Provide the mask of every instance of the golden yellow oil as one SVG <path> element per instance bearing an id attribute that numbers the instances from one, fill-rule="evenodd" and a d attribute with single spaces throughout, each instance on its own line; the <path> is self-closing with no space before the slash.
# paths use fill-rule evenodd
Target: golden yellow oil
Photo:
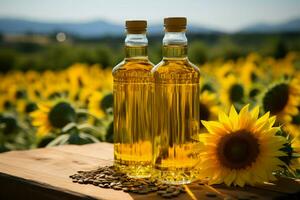
<path id="1" fill-rule="evenodd" d="M 113 88 L 114 98 L 114 163 L 121 171 L 126 172 L 128 176 L 137 178 L 144 177 L 148 177 L 151 175 L 152 165 L 152 146 L 151 141 L 152 137 L 151 128 L 151 123 L 152 87 L 151 69 L 153 68 L 153 64 L 149 62 L 146 53 L 145 47 L 126 47 L 126 59 L 113 69 L 114 84 Z M 136 57 L 139 55 L 143 55 L 140 57 Z"/>
<path id="2" fill-rule="evenodd" d="M 192 138 L 199 132 L 199 85 L 200 73 L 198 68 L 187 60 L 185 56 L 187 46 L 168 45 L 163 47 L 164 55 L 168 55 L 171 57 L 165 57 L 152 71 L 155 85 L 154 91 L 153 114 L 153 149 L 154 147 L 153 159 L 155 174 L 161 182 L 173 184 L 182 184 L 191 182 L 195 179 L 196 173 L 195 165 L 197 164 L 199 158 L 197 154 L 193 151 L 198 144 L 198 142 Z"/>

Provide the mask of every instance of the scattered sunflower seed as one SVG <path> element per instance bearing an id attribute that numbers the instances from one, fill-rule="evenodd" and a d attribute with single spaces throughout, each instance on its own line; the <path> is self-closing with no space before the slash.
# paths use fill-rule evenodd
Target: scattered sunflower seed
<path id="1" fill-rule="evenodd" d="M 213 198 L 218 196 L 214 193 L 208 192 L 206 194 L 207 197 L 212 197 Z"/>
<path id="2" fill-rule="evenodd" d="M 129 192 L 141 195 L 144 195 L 150 193 L 155 192 L 159 195 L 164 198 L 171 198 L 179 196 L 182 193 L 186 192 L 183 186 L 178 186 L 163 184 L 148 178 L 140 179 L 134 179 L 127 176 L 126 174 L 116 170 L 113 166 L 104 166 L 106 167 L 101 167 L 95 170 L 87 171 L 77 171 L 77 173 L 69 176 L 74 183 L 85 184 L 91 184 L 103 188 L 118 190 L 121 190 L 125 192 Z"/>

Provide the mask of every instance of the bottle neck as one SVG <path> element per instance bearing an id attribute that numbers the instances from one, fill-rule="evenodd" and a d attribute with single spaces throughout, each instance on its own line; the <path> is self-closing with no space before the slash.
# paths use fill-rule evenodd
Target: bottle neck
<path id="1" fill-rule="evenodd" d="M 125 59 L 147 59 L 148 54 L 147 53 L 148 41 L 146 35 L 146 33 L 142 34 L 127 34 L 125 40 Z"/>
<path id="2" fill-rule="evenodd" d="M 166 32 L 163 39 L 163 58 L 166 59 L 173 59 L 171 58 L 179 59 L 183 59 L 187 58 L 187 39 L 185 33 L 186 32 Z"/>

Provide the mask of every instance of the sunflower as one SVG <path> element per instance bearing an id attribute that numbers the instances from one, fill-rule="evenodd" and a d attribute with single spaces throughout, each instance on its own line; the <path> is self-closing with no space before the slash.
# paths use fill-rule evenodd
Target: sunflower
<path id="1" fill-rule="evenodd" d="M 228 110 L 232 104 L 236 105 L 241 104 L 243 103 L 245 94 L 245 90 L 243 84 L 239 81 L 238 81 L 237 77 L 233 75 L 230 75 L 225 78 L 221 79 L 220 98 L 222 103 L 225 107 L 226 109 L 224 110 Z"/>
<path id="2" fill-rule="evenodd" d="M 288 123 L 287 123 L 283 125 L 282 129 L 294 138 L 300 139 L 300 124 Z"/>
<path id="3" fill-rule="evenodd" d="M 293 80 L 288 80 L 277 83 L 271 86 L 264 94 L 262 98 L 262 106 L 265 112 L 269 111 L 271 115 L 276 115 L 279 122 L 284 123 L 289 122 L 292 120 L 292 116 L 298 114 L 299 112 L 297 108 L 297 107 L 300 103 L 300 84 L 298 80 L 296 79 L 291 79 Z"/>
<path id="4" fill-rule="evenodd" d="M 14 105 L 10 99 L 8 98 L 6 97 L 8 96 L 0 96 L 0 112 L 1 112 L 12 109 Z"/>
<path id="5" fill-rule="evenodd" d="M 53 130 L 62 128 L 66 125 L 71 122 L 75 122 L 76 118 L 76 113 L 74 108 L 68 102 L 62 101 L 58 101 L 55 103 L 42 103 L 38 104 L 38 109 L 31 113 L 29 114 L 32 118 L 32 125 L 38 127 L 37 136 L 40 137 L 44 136 L 48 134 Z"/>
<path id="6" fill-rule="evenodd" d="M 284 166 L 288 173 L 289 172 L 292 176 L 296 176 L 297 169 L 298 170 L 300 170 L 300 143 L 299 139 L 295 138 L 290 140 L 288 136 L 288 140 L 289 142 L 285 144 L 283 149 L 281 149 L 287 153 L 287 155 L 285 156 L 280 157 L 280 158 L 286 165 Z"/>
<path id="7" fill-rule="evenodd" d="M 231 61 L 229 61 L 225 63 L 221 66 L 217 68 L 216 67 L 216 71 L 215 74 L 218 79 L 222 79 L 228 77 L 226 76 L 233 75 L 234 73 L 234 63 Z"/>
<path id="8" fill-rule="evenodd" d="M 299 114 L 291 116 L 293 117 L 291 121 L 284 124 L 282 128 L 286 132 L 294 138 L 300 139 L 300 112 L 297 113 Z M 300 107 L 298 107 L 298 112 L 300 109 Z"/>
<path id="9" fill-rule="evenodd" d="M 250 89 L 253 83 L 257 83 L 263 76 L 263 75 L 262 71 L 258 68 L 254 62 L 247 60 L 242 66 L 239 72 L 239 76 L 241 77 L 241 80 L 243 84 L 247 89 L 245 90 L 249 90 Z"/>
<path id="10" fill-rule="evenodd" d="M 8 88 L 7 93 L 8 91 L 7 96 L 9 98 L 11 102 L 15 102 L 21 99 L 26 99 L 27 97 L 27 93 L 26 89 L 20 87 L 16 84 L 13 84 Z"/>
<path id="11" fill-rule="evenodd" d="M 294 55 L 290 54 L 285 57 L 285 58 L 277 60 L 274 62 L 272 68 L 269 69 L 272 70 L 272 74 L 273 78 L 279 78 L 291 76 L 295 73 L 295 69 L 293 61 L 294 59 Z"/>
<path id="12" fill-rule="evenodd" d="M 287 155 L 281 149 L 286 141 L 284 137 L 274 135 L 279 131 L 280 127 L 273 127 L 275 121 L 275 117 L 269 118 L 269 112 L 258 119 L 259 109 L 257 106 L 250 112 L 248 109 L 249 105 L 245 105 L 238 114 L 232 105 L 228 116 L 223 112 L 219 112 L 219 121 L 201 121 L 209 133 L 199 134 L 199 139 L 204 145 L 200 153 L 199 170 L 200 178 L 209 178 L 209 184 L 218 184 L 223 182 L 227 185 L 237 185 L 242 187 L 246 184 L 254 185 L 253 184 L 271 180 L 276 180 L 272 172 L 279 169 L 284 163 L 278 157 Z"/>
<path id="13" fill-rule="evenodd" d="M 88 108 L 91 114 L 92 114 L 99 118 L 102 118 L 107 115 L 106 114 L 109 108 L 112 108 L 113 104 L 113 97 L 112 93 L 104 92 L 100 92 L 98 91 L 93 94 L 92 94 L 89 100 Z"/>
<path id="14" fill-rule="evenodd" d="M 42 96 L 41 97 L 43 89 L 42 84 L 41 82 L 37 82 L 35 83 L 30 85 L 30 87 L 27 87 L 28 97 L 28 99 L 32 101 L 36 101 L 40 100 Z"/>
<path id="15" fill-rule="evenodd" d="M 288 164 L 289 170 L 291 173 L 295 173 L 298 170 L 300 170 L 300 142 L 298 138 L 295 138 L 292 140 L 290 146 L 291 144 L 292 154 L 290 156 L 290 160 Z"/>
<path id="16" fill-rule="evenodd" d="M 261 93 L 264 89 L 262 84 L 258 83 L 252 83 L 254 84 L 250 84 L 252 85 L 248 88 L 247 99 L 256 103 L 258 98 L 259 98 Z"/>
<path id="17" fill-rule="evenodd" d="M 279 158 L 287 165 L 283 166 L 286 171 L 283 171 L 284 174 L 289 176 L 293 176 L 294 177 L 298 175 L 296 173 L 299 169 L 300 171 L 300 142 L 299 138 L 296 138 L 291 135 L 290 134 L 289 132 L 284 129 L 280 129 L 282 130 L 277 134 L 287 138 L 287 141 L 282 149 L 282 151 L 286 152 L 286 155 Z"/>
<path id="18" fill-rule="evenodd" d="M 28 114 L 36 110 L 37 110 L 37 104 L 34 102 L 26 100 L 19 100 L 16 105 L 16 109 L 19 114 Z"/>
<path id="19" fill-rule="evenodd" d="M 200 119 L 203 120 L 213 120 L 217 119 L 217 115 L 219 108 L 218 102 L 216 94 L 206 91 L 205 91 L 200 94 Z"/>

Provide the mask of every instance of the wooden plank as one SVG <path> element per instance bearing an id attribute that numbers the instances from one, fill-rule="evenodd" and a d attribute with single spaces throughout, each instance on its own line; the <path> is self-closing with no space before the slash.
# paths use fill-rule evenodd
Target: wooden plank
<path id="1" fill-rule="evenodd" d="M 88 170 L 95 169 L 100 166 L 111 165 L 113 161 L 113 145 L 106 143 L 96 143 L 98 144 L 82 145 L 84 146 L 70 145 L 24 151 L 14 151 L 0 154 L 0 199 L 80 199 L 120 199 L 124 200 L 129 199 L 157 199 L 161 198 L 154 193 L 146 195 L 140 195 L 130 194 L 118 191 L 96 187 L 92 185 L 83 185 L 72 183 L 69 176 L 79 170 Z M 208 192 L 217 194 L 216 199 L 223 199 L 226 195 L 233 199 L 244 198 L 249 198 L 255 196 L 255 199 L 273 199 L 280 196 L 289 194 L 294 195 L 300 191 L 300 186 L 299 182 L 287 179 L 275 185 L 264 185 L 256 187 L 234 188 L 230 188 L 220 185 L 212 187 L 195 183 L 188 186 L 193 194 L 199 199 L 212 199 L 205 196 Z M 187 195 L 180 195 L 177 199 L 192 199 Z M 293 186 L 286 189 L 279 188 L 287 188 L 286 185 Z"/>

